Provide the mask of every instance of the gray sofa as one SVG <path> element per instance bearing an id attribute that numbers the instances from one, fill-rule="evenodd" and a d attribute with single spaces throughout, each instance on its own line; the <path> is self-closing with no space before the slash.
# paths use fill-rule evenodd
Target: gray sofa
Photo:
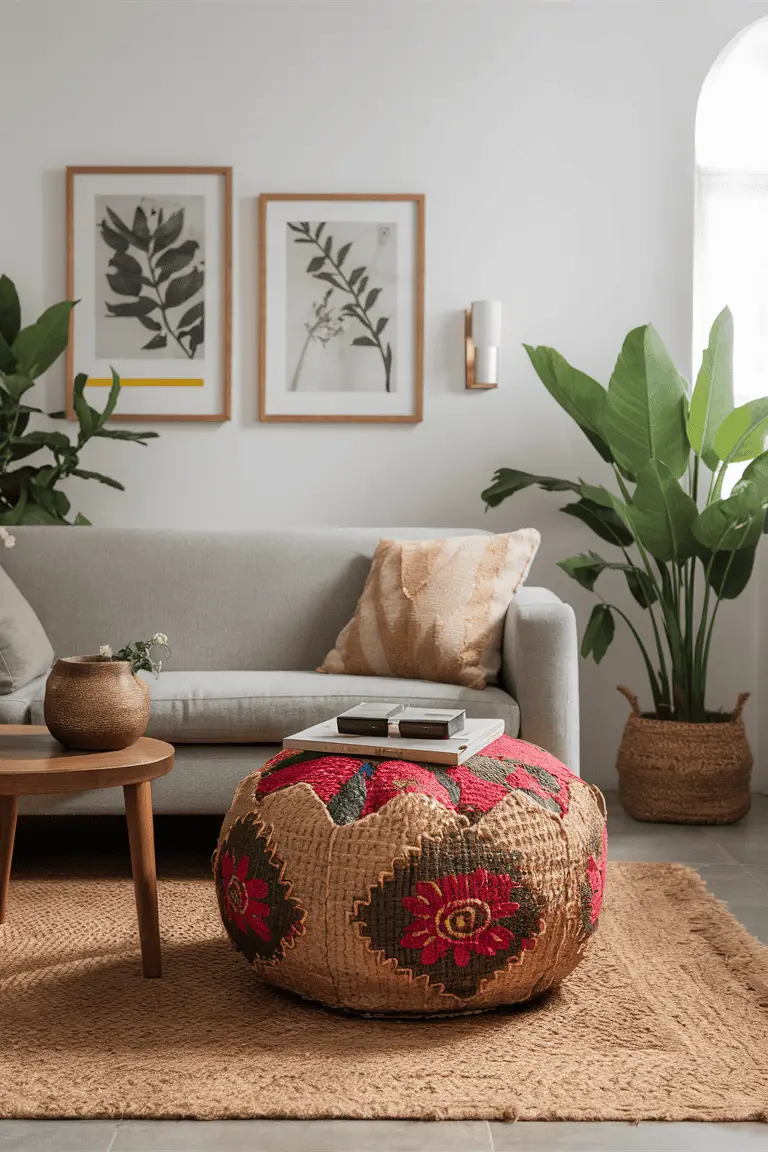
<path id="1" fill-rule="evenodd" d="M 415 529 L 330 529 L 231 533 L 15 527 L 16 547 L 1 554 L 0 561 L 38 614 L 58 656 L 94 652 L 105 642 L 114 646 L 161 631 L 169 634 L 173 658 L 158 680 L 151 678 L 152 712 L 148 734 L 169 740 L 178 748 L 175 771 L 153 785 L 156 812 L 219 813 L 226 810 L 238 781 L 276 752 L 284 736 L 368 699 L 407 700 L 429 707 L 462 706 L 469 716 L 503 718 L 508 732 L 541 744 L 578 772 L 578 666 L 576 628 L 572 610 L 548 590 L 524 587 L 510 607 L 504 631 L 502 684 L 482 691 L 423 681 L 321 674 L 315 671 L 354 609 L 380 537 L 415 538 L 470 534 L 465 530 Z M 122 812 L 122 795 L 112 789 L 78 796 L 27 798 L 22 810 L 44 812 Z M 44 676 L 0 700 L 0 723 L 43 723 Z"/>

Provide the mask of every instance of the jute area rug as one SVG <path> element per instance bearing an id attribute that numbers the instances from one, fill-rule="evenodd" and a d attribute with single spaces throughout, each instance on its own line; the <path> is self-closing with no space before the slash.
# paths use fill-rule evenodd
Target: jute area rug
<path id="1" fill-rule="evenodd" d="M 265 988 L 223 937 L 209 880 L 164 880 L 160 889 L 165 975 L 159 982 L 140 979 L 131 883 L 121 879 L 18 879 L 11 886 L 10 920 L 0 929 L 0 1114 L 4 1117 L 243 1117 L 472 1118 L 538 1120 L 768 1120 L 768 948 L 763 948 L 709 895 L 698 875 L 677 864 L 612 864 L 609 873 L 607 905 L 586 961 L 558 991 L 533 1007 L 462 1018 L 415 1022 L 364 1019 L 329 1011 Z"/>

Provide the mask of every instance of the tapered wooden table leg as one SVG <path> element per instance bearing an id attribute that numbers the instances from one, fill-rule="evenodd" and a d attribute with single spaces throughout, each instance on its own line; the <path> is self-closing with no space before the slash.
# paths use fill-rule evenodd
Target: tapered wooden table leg
<path id="1" fill-rule="evenodd" d="M 14 843 L 18 806 L 18 798 L 14 795 L 0 796 L 0 925 L 4 921 L 6 913 Z"/>
<path id="2" fill-rule="evenodd" d="M 124 785 L 124 794 L 142 957 L 142 969 L 145 978 L 161 978 L 161 960 L 152 807 L 150 781 L 145 782 Z"/>

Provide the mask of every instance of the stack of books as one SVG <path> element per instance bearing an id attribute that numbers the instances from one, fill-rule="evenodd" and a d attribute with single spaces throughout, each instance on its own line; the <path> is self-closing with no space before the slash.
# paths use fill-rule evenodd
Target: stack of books
<path id="1" fill-rule="evenodd" d="M 421 709 L 405 705 L 364 703 L 340 715 L 285 738 L 283 744 L 284 748 L 359 756 L 370 756 L 452 766 L 458 766 L 504 734 L 504 721 L 496 719 L 467 719 L 464 710 Z"/>

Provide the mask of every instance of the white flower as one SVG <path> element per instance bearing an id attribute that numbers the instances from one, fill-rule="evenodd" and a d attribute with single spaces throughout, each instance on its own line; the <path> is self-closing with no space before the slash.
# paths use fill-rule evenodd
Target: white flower
<path id="1" fill-rule="evenodd" d="M 111 659 L 113 654 L 111 646 L 107 644 L 100 646 L 99 651 L 100 656 L 106 659 Z"/>
<path id="2" fill-rule="evenodd" d="M 152 643 L 159 645 L 168 645 L 168 639 L 167 635 L 163 633 L 157 632 L 152 638 Z"/>
<path id="3" fill-rule="evenodd" d="M 0 526 L 0 540 L 6 548 L 11 548 L 15 546 L 16 541 L 14 536 L 10 534 L 5 527 Z"/>

